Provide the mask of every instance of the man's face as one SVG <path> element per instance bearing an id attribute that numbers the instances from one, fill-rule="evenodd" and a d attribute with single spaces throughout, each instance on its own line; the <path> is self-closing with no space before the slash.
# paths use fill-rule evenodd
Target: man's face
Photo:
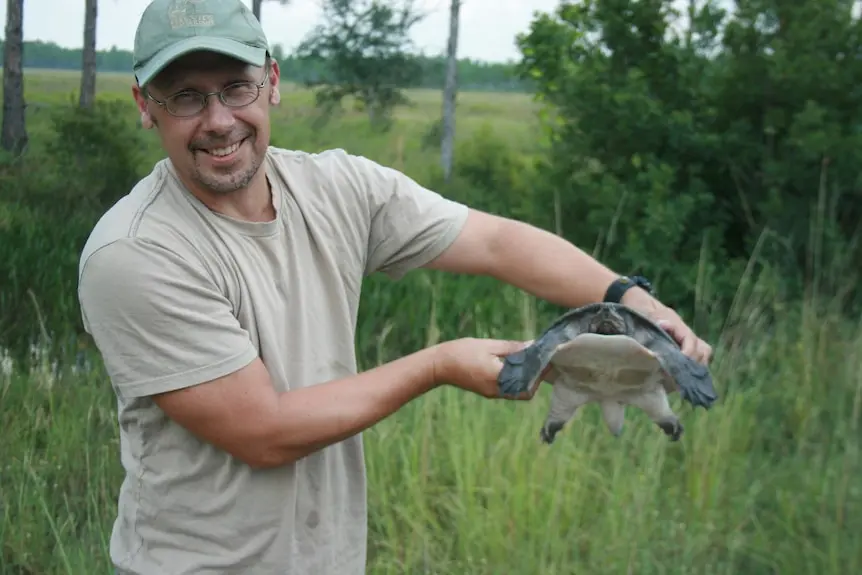
<path id="1" fill-rule="evenodd" d="M 224 105 L 216 95 L 209 96 L 204 109 L 196 114 L 186 117 L 174 117 L 163 107 L 145 97 L 137 85 L 132 89 L 140 111 L 147 114 L 158 129 L 163 146 L 183 180 L 193 189 L 211 195 L 224 195 L 248 187 L 258 172 L 270 140 L 269 105 L 277 102 L 278 64 L 272 61 L 267 77 L 266 71 L 216 53 L 196 52 L 177 60 L 159 74 L 146 88 L 153 99 L 163 102 L 169 97 L 183 91 L 193 90 L 203 93 L 216 92 L 231 84 L 248 81 L 258 84 L 266 80 L 257 100 L 243 108 L 231 108 Z"/>

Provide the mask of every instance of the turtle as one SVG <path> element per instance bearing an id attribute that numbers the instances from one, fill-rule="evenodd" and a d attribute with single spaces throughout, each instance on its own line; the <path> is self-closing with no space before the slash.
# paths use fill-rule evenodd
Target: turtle
<path id="1" fill-rule="evenodd" d="M 562 315 L 524 349 L 502 358 L 504 365 L 497 378 L 499 395 L 511 397 L 533 389 L 543 380 L 553 385 L 549 411 L 540 432 L 541 441 L 552 444 L 556 435 L 574 416 L 578 409 L 589 403 L 599 403 L 607 430 L 616 437 L 621 436 L 627 404 L 639 407 L 673 441 L 679 440 L 684 431 L 682 423 L 669 405 L 668 394 L 678 390 L 682 398 L 694 407 L 701 406 L 708 410 L 718 398 L 708 367 L 686 356 L 676 341 L 661 327 L 645 315 L 621 303 L 599 302 L 572 309 Z"/>

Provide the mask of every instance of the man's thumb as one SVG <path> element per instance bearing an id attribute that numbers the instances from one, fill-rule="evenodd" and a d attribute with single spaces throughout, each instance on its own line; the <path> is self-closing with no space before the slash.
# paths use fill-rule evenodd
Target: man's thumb
<path id="1" fill-rule="evenodd" d="M 496 353 L 503 356 L 515 353 L 524 349 L 533 343 L 533 340 L 527 341 L 501 340 L 498 342 L 500 343 L 498 351 Z"/>

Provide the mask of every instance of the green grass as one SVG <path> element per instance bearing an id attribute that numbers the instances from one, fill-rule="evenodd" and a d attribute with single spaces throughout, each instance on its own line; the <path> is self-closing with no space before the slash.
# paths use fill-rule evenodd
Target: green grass
<path id="1" fill-rule="evenodd" d="M 369 477 L 369 574 L 548 574 L 731 575 L 792 574 L 845 575 L 862 571 L 862 498 L 859 420 L 862 398 L 862 328 L 818 302 L 776 302 L 767 277 L 740 277 L 740 296 L 725 329 L 711 338 L 716 348 L 714 372 L 721 399 L 710 412 L 693 411 L 673 398 L 687 431 L 680 442 L 672 443 L 641 413 L 630 409 L 622 437 L 615 439 L 603 427 L 596 406 L 590 406 L 549 446 L 540 445 L 537 434 L 548 407 L 548 388 L 529 402 L 490 401 L 449 388 L 437 389 L 371 429 L 365 436 Z M 36 357 L 33 365 L 15 365 L 7 376 L 0 357 L 0 574 L 89 574 L 110 572 L 107 548 L 121 476 L 115 402 L 103 370 L 79 374 L 61 364 L 56 375 L 50 359 Z M 398 283 L 368 282 L 358 340 L 363 368 L 399 355 L 404 343 L 434 341 L 441 334 L 531 337 L 551 315 L 513 289 L 476 279 L 422 273 Z M 288 145 L 306 149 L 338 145 L 421 173 L 437 160 L 433 150 L 421 150 L 417 140 L 439 109 L 438 94 L 417 91 L 418 108 L 399 112 L 399 123 L 390 135 L 365 132 L 362 115 L 354 112 L 313 135 L 304 119 L 310 112 L 309 94 L 294 89 L 276 114 L 277 135 Z M 488 120 L 514 144 L 529 148 L 535 140 L 531 104 L 526 96 L 464 94 L 459 127 L 463 139 Z M 74 75 L 42 74 L 28 78 L 29 98 L 50 101 L 75 88 Z M 100 78 L 100 89 L 122 96 L 125 77 Z M 468 326 L 463 334 L 452 317 Z"/>

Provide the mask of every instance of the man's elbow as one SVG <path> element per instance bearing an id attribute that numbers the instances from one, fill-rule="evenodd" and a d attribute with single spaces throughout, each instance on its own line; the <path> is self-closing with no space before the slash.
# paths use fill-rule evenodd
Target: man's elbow
<path id="1" fill-rule="evenodd" d="M 251 468 L 257 470 L 271 469 L 293 464 L 311 452 L 312 450 L 299 447 L 284 445 L 284 441 L 277 441 L 272 439 L 259 437 L 252 441 L 245 442 L 241 445 L 228 450 L 231 455 Z"/>
<path id="2" fill-rule="evenodd" d="M 246 452 L 234 453 L 233 456 L 241 461 L 252 469 L 257 470 L 263 470 L 276 468 L 295 463 L 300 458 L 292 453 L 273 450 L 263 450 L 258 449 Z"/>
<path id="3" fill-rule="evenodd" d="M 292 464 L 308 454 L 310 450 L 286 442 L 282 430 L 270 429 L 258 422 L 257 426 L 246 428 L 244 433 L 209 438 L 213 445 L 222 450 L 237 460 L 256 470 L 270 469 Z"/>

